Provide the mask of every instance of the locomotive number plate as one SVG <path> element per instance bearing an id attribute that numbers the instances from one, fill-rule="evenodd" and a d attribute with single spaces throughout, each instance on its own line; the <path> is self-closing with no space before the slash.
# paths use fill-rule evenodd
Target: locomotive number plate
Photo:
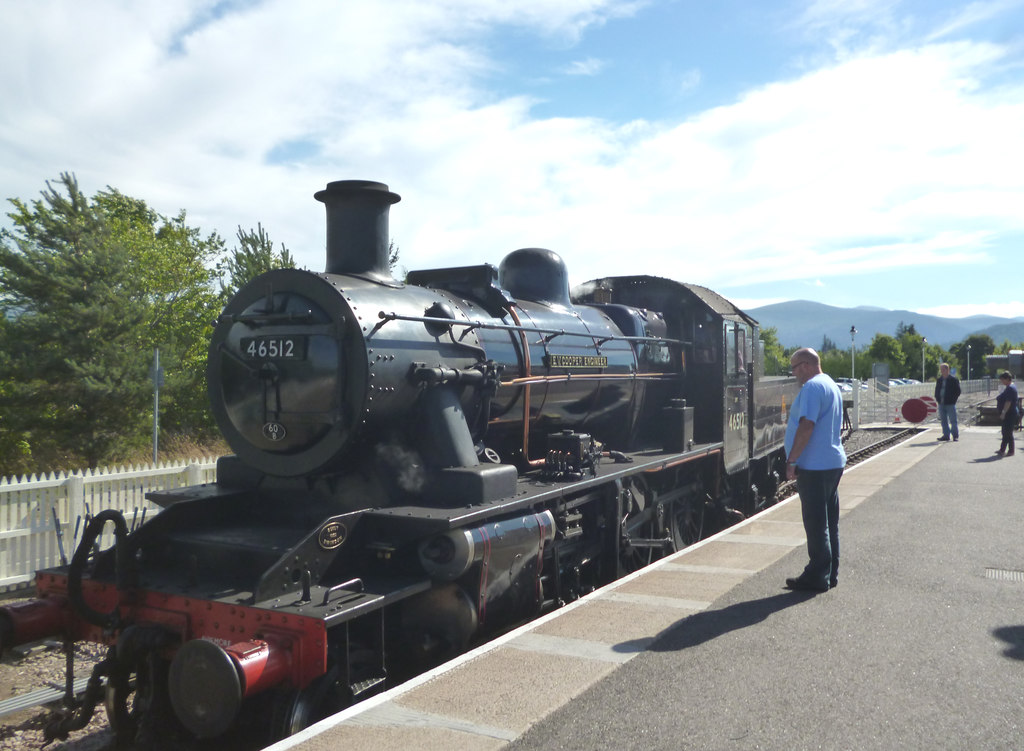
<path id="1" fill-rule="evenodd" d="M 306 358 L 307 340 L 306 336 L 262 336 L 258 337 L 243 337 L 240 341 L 241 353 L 247 358 L 257 360 L 300 360 Z"/>

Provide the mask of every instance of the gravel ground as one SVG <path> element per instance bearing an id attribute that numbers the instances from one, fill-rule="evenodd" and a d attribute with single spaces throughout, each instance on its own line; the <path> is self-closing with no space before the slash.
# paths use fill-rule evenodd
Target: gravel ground
<path id="1" fill-rule="evenodd" d="M 33 645 L 28 649 L 10 650 L 0 661 L 0 701 L 47 686 L 63 690 L 65 675 L 65 657 L 60 644 L 51 642 Z M 60 707 L 59 702 L 49 708 L 26 709 L 0 718 L 0 751 L 25 751 L 42 747 L 44 743 L 43 731 L 51 709 Z M 47 748 L 57 751 L 93 751 L 108 748 L 113 736 L 106 729 L 106 715 L 102 706 L 97 709 L 88 727 L 72 734 L 67 741 L 51 743 Z M 76 646 L 75 675 L 81 677 L 88 676 L 93 664 L 101 658 L 104 650 L 93 644 Z M 9 604 L 18 600 L 8 600 L 2 604 Z"/>

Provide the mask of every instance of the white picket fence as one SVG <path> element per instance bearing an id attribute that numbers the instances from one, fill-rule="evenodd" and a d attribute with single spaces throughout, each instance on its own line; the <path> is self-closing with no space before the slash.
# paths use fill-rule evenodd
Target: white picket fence
<path id="1" fill-rule="evenodd" d="M 24 588 L 32 584 L 36 570 L 61 564 L 61 554 L 57 531 L 58 523 L 62 534 L 64 554 L 69 560 L 84 530 L 86 518 L 107 509 L 117 509 L 123 513 L 130 529 L 160 511 L 159 507 L 145 499 L 146 493 L 215 481 L 216 459 L 205 458 L 150 466 L 107 468 L 29 478 L 0 478 L 0 592 Z"/>

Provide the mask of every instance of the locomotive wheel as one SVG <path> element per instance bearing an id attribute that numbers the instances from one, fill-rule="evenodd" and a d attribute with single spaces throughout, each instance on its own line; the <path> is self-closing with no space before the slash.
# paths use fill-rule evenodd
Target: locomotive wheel
<path id="1" fill-rule="evenodd" d="M 703 498 L 691 497 L 677 500 L 671 506 L 669 513 L 669 524 L 674 550 L 678 551 L 700 540 L 703 536 L 706 504 Z"/>
<path id="2" fill-rule="evenodd" d="M 639 570 L 661 557 L 667 550 L 656 542 L 666 537 L 664 519 L 657 508 L 653 507 L 650 502 L 651 493 L 645 483 L 636 481 L 621 496 L 620 508 L 619 573 L 623 575 Z"/>
<path id="3" fill-rule="evenodd" d="M 650 564 L 659 556 L 655 554 L 655 549 L 643 541 L 655 539 L 657 532 L 656 518 L 653 513 L 642 513 L 633 518 L 626 517 L 622 524 L 622 538 L 620 542 L 620 568 L 622 574 L 634 572 Z"/>
<path id="4" fill-rule="evenodd" d="M 137 732 L 140 709 L 135 707 L 133 681 L 125 675 L 110 679 L 106 687 L 106 694 L 105 705 L 108 721 L 114 733 L 116 740 L 116 747 L 121 748 L 129 747 L 133 741 Z"/>
<path id="5" fill-rule="evenodd" d="M 137 672 L 130 674 L 121 674 L 110 677 L 106 687 L 105 707 L 109 723 L 114 733 L 116 741 L 116 748 L 134 748 L 139 736 L 139 731 L 144 719 L 152 709 L 152 681 L 148 667 L 144 660 L 136 666 Z"/>
<path id="6" fill-rule="evenodd" d="M 301 690 L 288 692 L 274 704 L 272 733 L 274 739 L 280 739 L 295 734 L 341 708 L 336 685 L 338 670 L 336 666 Z"/>

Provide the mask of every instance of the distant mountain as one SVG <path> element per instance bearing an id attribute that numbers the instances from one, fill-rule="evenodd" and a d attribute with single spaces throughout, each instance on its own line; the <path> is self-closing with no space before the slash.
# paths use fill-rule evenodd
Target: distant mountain
<path id="1" fill-rule="evenodd" d="M 841 308 L 809 301 L 789 301 L 750 309 L 745 312 L 758 321 L 762 328 L 773 327 L 777 329 L 779 341 L 786 347 L 807 346 L 819 348 L 825 335 L 841 349 L 848 349 L 851 341 L 850 328 L 855 325 L 857 332 L 855 342 L 859 348 L 864 347 L 879 333 L 894 336 L 900 323 L 911 325 L 932 344 L 948 347 L 972 334 L 989 334 L 997 345 L 1006 340 L 1016 343 L 1024 341 L 1024 316 L 1012 319 L 981 315 L 959 318 L 946 318 L 921 314 L 904 310 L 889 310 L 866 306 L 851 308 Z"/>

